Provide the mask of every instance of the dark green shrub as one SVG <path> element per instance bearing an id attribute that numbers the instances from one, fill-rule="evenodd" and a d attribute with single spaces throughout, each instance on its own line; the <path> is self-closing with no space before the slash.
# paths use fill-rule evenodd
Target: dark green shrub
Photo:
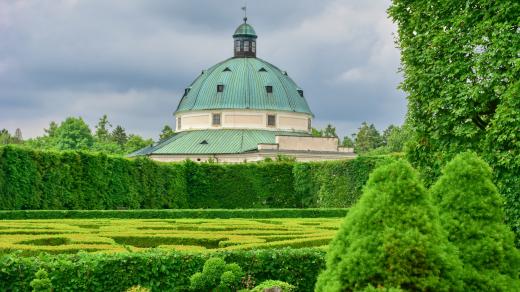
<path id="1" fill-rule="evenodd" d="M 148 208 L 187 208 L 187 189 L 185 175 L 185 169 L 183 164 L 172 164 L 168 165 L 156 163 L 146 159 L 131 160 L 117 157 L 111 157 L 101 154 L 90 154 L 79 152 L 61 152 L 35 151 L 18 147 L 6 146 L 0 152 L 0 209 L 7 210 L 46 209 L 125 209 Z"/>
<path id="2" fill-rule="evenodd" d="M 332 207 L 339 208 L 351 207 L 358 199 L 362 193 L 362 189 L 368 179 L 369 175 L 377 166 L 385 164 L 396 159 L 390 156 L 377 156 L 371 157 L 365 156 L 361 156 L 351 160 L 304 163 L 296 163 L 293 170 L 296 196 L 303 206 L 307 207 L 314 206 L 328 208 Z"/>
<path id="3" fill-rule="evenodd" d="M 107 286 L 112 291 L 124 291 L 130 287 L 137 285 L 148 287 L 152 291 L 185 291 L 189 289 L 191 276 L 201 270 L 206 260 L 211 257 L 219 257 L 230 263 L 236 263 L 241 266 L 244 271 L 253 276 L 259 282 L 270 279 L 277 279 L 292 284 L 297 287 L 297 291 L 312 291 L 319 271 L 324 265 L 324 251 L 317 249 L 306 248 L 296 249 L 235 251 L 208 253 L 192 253 L 155 250 L 148 252 L 121 253 L 113 254 L 80 253 L 72 255 L 42 255 L 38 257 L 25 257 L 14 254 L 0 256 L 0 291 L 31 291 L 30 283 L 39 269 L 46 269 L 55 291 L 107 291 Z"/>
<path id="4" fill-rule="evenodd" d="M 503 200 L 492 181 L 492 172 L 490 167 L 474 153 L 468 152 L 457 155 L 443 170 L 443 174 L 432 188 L 432 193 L 440 208 L 441 220 L 444 227 L 449 233 L 449 240 L 458 247 L 460 257 L 464 265 L 464 275 L 465 291 L 520 291 L 519 275 L 520 271 L 520 254 L 514 244 L 514 235 L 504 223 L 504 215 L 502 210 Z"/>
<path id="5" fill-rule="evenodd" d="M 420 182 L 417 174 L 406 161 L 398 161 L 379 168 L 372 173 L 360 201 L 350 210 L 336 237 L 329 246 L 326 269 L 319 277 L 315 291 L 353 291 L 362 290 L 372 285 L 376 287 L 392 287 L 415 291 L 460 291 L 462 284 L 460 280 L 461 265 L 456 255 L 456 250 L 448 241 L 445 233 L 441 226 L 437 212 L 432 203 L 430 196 Z"/>
<path id="6" fill-rule="evenodd" d="M 190 288 L 195 291 L 236 291 L 239 287 L 244 273 L 239 265 L 235 263 L 228 264 L 221 258 L 209 258 L 204 264 L 202 271 L 196 273 L 190 277 Z"/>
<path id="7" fill-rule="evenodd" d="M 12 146 L 0 148 L 0 210 L 28 210 L 129 209 L 208 208 L 295 208 L 322 207 L 349 207 L 357 200 L 370 172 L 378 165 L 392 159 L 385 157 L 361 157 L 351 160 L 312 163 L 284 162 L 273 162 L 230 164 L 202 163 L 187 162 L 181 163 L 159 163 L 143 158 L 133 160 L 91 153 L 38 151 Z"/>
<path id="8" fill-rule="evenodd" d="M 266 289 L 272 288 L 276 287 L 281 288 L 281 291 L 286 292 L 291 292 L 296 291 L 295 289 L 296 287 L 288 283 L 282 281 L 276 280 L 267 280 L 254 287 L 251 291 L 252 292 L 263 292 L 265 288 Z"/>
<path id="9" fill-rule="evenodd" d="M 0 219 L 4 220 L 9 219 L 13 220 L 18 219 L 94 219 L 109 218 L 132 219 L 146 219 L 163 218 L 167 219 L 178 218 L 204 218 L 208 219 L 219 218 L 318 218 L 344 217 L 349 209 L 331 208 L 308 208 L 306 209 L 173 209 L 151 210 L 28 210 L 6 211 L 0 211 Z"/>
<path id="10" fill-rule="evenodd" d="M 39 269 L 35 274 L 35 278 L 30 282 L 30 286 L 34 289 L 31 290 L 34 292 L 52 292 L 52 285 L 47 273 L 44 269 Z"/>

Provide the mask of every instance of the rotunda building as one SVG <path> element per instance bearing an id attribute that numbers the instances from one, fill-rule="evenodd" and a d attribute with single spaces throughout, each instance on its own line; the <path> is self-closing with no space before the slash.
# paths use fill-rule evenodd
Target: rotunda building
<path id="1" fill-rule="evenodd" d="M 290 156 L 300 161 L 331 160 L 355 157 L 352 149 L 339 146 L 338 137 L 314 137 L 310 135 L 313 115 L 307 103 L 304 90 L 297 85 L 285 71 L 257 57 L 257 36 L 255 31 L 245 18 L 243 23 L 238 27 L 233 35 L 233 44 L 234 56 L 205 70 L 186 88 L 174 114 L 176 122 L 176 132 L 174 136 L 131 154 L 130 156 L 147 156 L 158 161 L 178 161 L 182 160 L 228 162 L 260 161 L 269 158 L 273 159 L 281 155 Z"/>

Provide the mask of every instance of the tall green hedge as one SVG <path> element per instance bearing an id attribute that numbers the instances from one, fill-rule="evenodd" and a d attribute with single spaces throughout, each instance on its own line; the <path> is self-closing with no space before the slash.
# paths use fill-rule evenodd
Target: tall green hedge
<path id="1" fill-rule="evenodd" d="M 271 162 L 232 164 L 196 163 L 188 161 L 181 163 L 159 163 L 143 158 L 131 160 L 124 158 L 78 152 L 52 152 L 36 151 L 19 147 L 7 146 L 0 149 L 0 210 L 57 209 L 73 210 L 84 209 L 151 209 L 194 208 L 293 208 L 326 207 L 338 208 L 349 207 L 357 200 L 370 172 L 378 165 L 392 159 L 383 157 L 359 157 L 353 160 L 308 163 L 288 162 Z"/>
<path id="2" fill-rule="evenodd" d="M 361 156 L 353 160 L 305 163 L 299 163 L 294 166 L 294 183 L 296 196 L 300 201 L 302 206 L 336 207 L 350 207 L 360 197 L 363 187 L 368 179 L 369 175 L 377 166 L 393 161 L 393 157 L 373 157 Z"/>
<path id="3" fill-rule="evenodd" d="M 292 249 L 241 251 L 210 253 L 187 253 L 155 250 L 151 252 L 106 254 L 82 253 L 71 255 L 42 255 L 38 257 L 25 257 L 14 255 L 5 255 L 0 257 L 0 291 L 31 291 L 30 282 L 35 278 L 35 274 L 41 269 L 46 271 L 54 291 L 106 291 L 109 286 L 111 291 L 124 291 L 130 287 L 136 285 L 148 287 L 153 291 L 187 291 L 189 286 L 189 277 L 201 269 L 205 261 L 210 257 L 220 257 L 229 263 L 236 263 L 240 265 L 245 273 L 251 275 L 257 283 L 270 279 L 274 279 L 284 281 L 296 286 L 299 291 L 312 291 L 319 271 L 324 267 L 324 251 L 317 249 Z"/>
<path id="4" fill-rule="evenodd" d="M 146 159 L 140 159 L 132 160 L 108 156 L 101 154 L 96 155 L 79 152 L 47 152 L 35 151 L 9 146 L 0 149 L 0 209 L 8 210 L 41 209 L 125 209 L 148 208 L 188 208 L 187 199 L 188 194 L 185 176 L 185 166 L 181 164 L 161 165 Z"/>

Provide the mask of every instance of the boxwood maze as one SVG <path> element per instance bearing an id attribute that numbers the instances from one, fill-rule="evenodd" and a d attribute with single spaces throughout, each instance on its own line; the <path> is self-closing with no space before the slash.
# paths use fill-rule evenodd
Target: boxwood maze
<path id="1" fill-rule="evenodd" d="M 4 253 L 19 250 L 28 255 L 36 254 L 40 252 L 59 253 L 74 253 L 82 250 L 89 252 L 103 251 L 107 252 L 140 251 L 152 248 L 159 248 L 171 250 L 198 251 L 206 252 L 218 251 L 260 249 L 290 247 L 296 248 L 307 247 L 325 247 L 335 235 L 342 218 L 276 218 L 274 219 L 122 219 L 118 220 L 102 219 L 21 220 L 6 220 L 0 221 L 0 251 Z"/>

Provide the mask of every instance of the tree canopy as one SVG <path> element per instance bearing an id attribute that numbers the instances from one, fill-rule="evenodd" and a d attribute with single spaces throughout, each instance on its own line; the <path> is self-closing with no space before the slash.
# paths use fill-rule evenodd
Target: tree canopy
<path id="1" fill-rule="evenodd" d="M 518 136 L 520 121 L 517 117 L 520 110 L 518 100 L 519 93 L 520 67 L 518 55 L 520 48 L 519 26 L 520 2 L 512 0 L 492 1 L 423 1 L 393 0 L 388 14 L 398 25 L 398 45 L 401 50 L 401 60 L 404 77 L 401 87 L 408 95 L 408 121 L 415 135 L 407 154 L 410 161 L 419 168 L 427 183 L 431 184 L 440 173 L 440 168 L 459 152 L 473 150 L 486 159 L 496 171 L 495 180 L 501 193 L 507 198 L 506 219 L 520 236 L 520 227 L 517 222 L 520 218 L 520 164 L 517 159 L 520 147 Z"/>

